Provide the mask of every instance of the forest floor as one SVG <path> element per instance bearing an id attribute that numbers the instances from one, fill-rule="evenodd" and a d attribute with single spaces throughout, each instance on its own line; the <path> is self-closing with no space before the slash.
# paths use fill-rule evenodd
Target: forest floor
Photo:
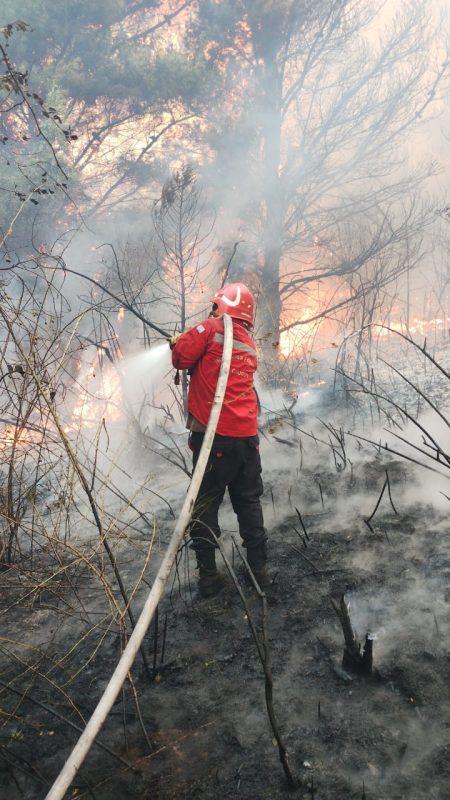
<path id="1" fill-rule="evenodd" d="M 450 544 L 447 505 L 433 474 L 374 450 L 360 458 L 356 447 L 344 467 L 318 454 L 308 459 L 317 444 L 287 445 L 287 433 L 277 430 L 278 439 L 262 446 L 265 481 L 264 508 L 270 543 L 269 567 L 273 582 L 269 593 L 268 628 L 274 685 L 274 708 L 297 787 L 288 789 L 266 710 L 263 671 L 242 602 L 229 577 L 222 593 L 209 601 L 198 597 L 192 557 L 187 548 L 159 609 L 157 633 L 153 623 L 144 643 L 150 677 L 139 654 L 132 673 L 134 688 L 125 685 L 98 739 L 131 764 L 131 770 L 95 745 L 66 797 L 102 800 L 185 800 L 309 798 L 325 800 L 448 800 L 450 793 Z M 28 591 L 18 569 L 0 572 L 2 616 L 0 659 L 0 797 L 6 800 L 42 800 L 77 738 L 66 720 L 84 727 L 120 655 L 123 641 L 111 619 L 111 602 L 85 565 L 76 562 L 60 581 Z M 343 670 L 344 635 L 331 601 L 345 595 L 351 620 L 358 637 L 373 636 L 374 673 L 367 678 Z M 126 581 L 143 567 L 138 550 L 118 538 L 117 553 Z M 159 550 L 145 571 L 148 586 L 174 525 L 166 513 L 158 522 Z M 224 549 L 237 566 L 239 557 L 230 540 L 237 527 L 228 505 L 222 517 Z M 250 614 L 261 634 L 261 602 L 254 590 L 244 587 Z M 392 503 L 386 490 L 369 527 L 364 521 L 373 513 L 388 471 Z M 137 693 L 143 726 L 138 720 L 132 691 Z M 65 717 L 64 722 L 37 703 L 43 704 Z M 134 600 L 140 607 L 144 586 Z M 25 697 L 5 690 L 5 683 Z"/>

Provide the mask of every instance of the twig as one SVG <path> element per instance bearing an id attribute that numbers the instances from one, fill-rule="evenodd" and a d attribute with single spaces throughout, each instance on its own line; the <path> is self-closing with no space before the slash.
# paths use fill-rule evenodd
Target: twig
<path id="1" fill-rule="evenodd" d="M 163 634 L 161 651 L 161 655 L 160 664 L 164 664 L 165 653 L 166 645 L 167 630 L 168 620 L 167 614 L 166 614 L 164 623 Z"/>
<path id="2" fill-rule="evenodd" d="M 396 516 L 398 512 L 397 512 L 392 499 L 390 488 L 390 484 L 388 472 L 386 469 L 386 478 L 374 509 L 372 513 L 369 518 L 364 518 L 364 521 L 371 531 L 374 532 L 373 528 L 370 524 L 378 509 L 382 499 L 386 486 L 388 489 L 388 493 L 391 505 Z"/>
<path id="3" fill-rule="evenodd" d="M 75 723 L 62 715 L 57 711 L 51 707 L 35 698 L 28 692 L 22 692 L 6 683 L 0 679 L 0 686 L 18 696 L 23 700 L 28 700 L 33 704 L 41 708 L 50 714 L 78 732 L 82 733 L 83 729 Z M 97 739 L 96 740 L 96 745 L 105 752 L 120 762 L 126 767 L 134 772 L 138 772 L 138 770 L 129 762 L 113 751 L 107 746 Z"/>
<path id="4" fill-rule="evenodd" d="M 297 507 L 295 507 L 295 510 L 299 519 L 301 526 L 307 540 L 309 541 L 310 539 L 303 521 L 302 515 Z"/>
<path id="5" fill-rule="evenodd" d="M 226 267 L 222 281 L 220 287 L 220 289 L 222 289 L 227 279 L 231 264 L 237 251 L 237 249 L 242 240 L 234 243 L 232 252 Z"/>
<path id="6" fill-rule="evenodd" d="M 272 487 L 270 487 L 270 491 L 272 504 L 273 512 L 274 518 L 275 516 L 275 504 L 273 491 Z"/>
<path id="7" fill-rule="evenodd" d="M 128 674 L 128 679 L 132 692 L 134 700 L 136 710 L 138 717 L 139 723 L 150 753 L 153 751 L 153 747 L 147 732 L 140 707 L 137 691 L 133 680 L 130 671 Z"/>
<path id="8" fill-rule="evenodd" d="M 322 508 L 324 508 L 324 500 L 323 493 L 320 481 L 318 479 L 317 482 L 319 488 L 320 496 L 321 500 Z"/>
<path id="9" fill-rule="evenodd" d="M 303 552 L 293 545 L 288 545 L 297 553 L 311 566 L 315 573 L 319 575 L 322 574 L 321 572 L 316 566 Z"/>
<path id="10" fill-rule="evenodd" d="M 157 606 L 155 612 L 154 618 L 153 641 L 153 679 L 155 679 L 157 668 L 158 643 L 158 638 L 159 616 L 159 606 Z"/>
<path id="11" fill-rule="evenodd" d="M 393 502 L 393 500 L 391 494 L 391 485 L 387 469 L 386 472 L 386 476 L 388 492 L 390 503 L 393 510 L 396 515 L 398 515 L 398 513 Z"/>
<path id="12" fill-rule="evenodd" d="M 305 549 L 307 549 L 308 544 L 306 539 L 305 538 L 295 526 L 291 524 L 290 528 L 291 527 L 293 531 L 294 531 L 301 541 Z"/>

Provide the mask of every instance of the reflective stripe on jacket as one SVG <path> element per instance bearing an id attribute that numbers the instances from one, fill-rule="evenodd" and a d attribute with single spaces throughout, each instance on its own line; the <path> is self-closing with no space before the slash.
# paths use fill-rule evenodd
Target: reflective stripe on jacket
<path id="1" fill-rule="evenodd" d="M 188 398 L 188 410 L 200 423 L 206 426 L 209 417 L 219 375 L 223 350 L 224 326 L 222 318 L 209 318 L 186 332 L 179 337 L 172 352 L 172 363 L 176 369 L 189 369 L 191 373 Z M 256 396 L 253 386 L 253 379 L 257 366 L 257 354 L 255 345 L 243 325 L 233 319 L 233 344 L 230 371 L 225 397 L 216 432 L 223 436 L 243 437 L 252 436 L 257 433 L 257 419 L 258 413 Z"/>

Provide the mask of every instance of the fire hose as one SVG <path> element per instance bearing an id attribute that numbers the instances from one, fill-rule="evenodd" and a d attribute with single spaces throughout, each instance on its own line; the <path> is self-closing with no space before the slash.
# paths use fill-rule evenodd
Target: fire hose
<path id="1" fill-rule="evenodd" d="M 163 593 L 186 529 L 191 519 L 195 503 L 208 460 L 223 403 L 230 367 L 233 335 L 231 317 L 224 315 L 224 342 L 221 366 L 217 385 L 209 419 L 197 463 L 176 525 L 165 554 L 143 608 L 128 642 L 103 694 L 83 732 L 60 773 L 46 796 L 45 800 L 61 800 L 80 768 L 114 703 L 133 664 Z"/>

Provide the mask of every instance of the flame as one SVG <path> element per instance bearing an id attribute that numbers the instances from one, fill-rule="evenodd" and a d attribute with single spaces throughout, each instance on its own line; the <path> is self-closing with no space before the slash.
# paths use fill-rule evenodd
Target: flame
<path id="1" fill-rule="evenodd" d="M 118 312 L 117 319 L 118 322 L 124 321 L 123 320 L 125 316 L 125 308 L 121 307 Z"/>
<path id="2" fill-rule="evenodd" d="M 288 325 L 293 326 L 286 330 L 281 332 L 279 346 L 280 353 L 285 358 L 310 355 L 312 350 L 318 347 L 318 337 L 320 332 L 320 344 L 324 344 L 325 339 L 335 335 L 335 322 L 327 318 L 315 319 L 329 304 L 336 291 L 331 284 L 325 290 L 322 283 L 318 280 L 315 284 L 310 286 L 307 294 L 299 292 L 293 294 L 284 306 L 282 315 L 281 328 Z M 284 264 L 284 273 L 289 274 L 290 264 Z M 314 269 L 314 260 L 312 259 L 308 266 Z"/>
<path id="3" fill-rule="evenodd" d="M 77 385 L 81 388 L 71 411 L 70 422 L 65 429 L 66 433 L 77 431 L 88 428 L 97 428 L 104 421 L 108 423 L 116 422 L 121 419 L 123 403 L 121 379 L 120 374 L 114 363 L 104 358 L 105 348 L 99 346 L 91 364 L 79 366 L 79 373 L 77 377 Z M 118 354 L 119 358 L 124 358 L 119 350 Z"/>
<path id="4" fill-rule="evenodd" d="M 17 429 L 16 426 L 11 424 L 1 428 L 0 447 L 0 453 L 9 452 L 13 446 L 14 443 L 21 448 L 36 443 L 41 437 L 41 433 L 28 428 Z"/>
<path id="5" fill-rule="evenodd" d="M 389 337 L 392 331 L 397 331 L 406 335 L 412 336 L 417 335 L 423 336 L 440 331 L 450 331 L 450 318 L 443 318 L 439 317 L 427 319 L 416 317 L 412 317 L 407 324 L 405 319 L 395 320 L 379 320 L 373 324 L 376 326 L 383 325 L 384 327 L 377 328 L 377 335 L 380 337 Z"/>
<path id="6" fill-rule="evenodd" d="M 317 331 L 317 322 L 302 324 L 300 320 L 309 318 L 313 314 L 304 310 L 299 318 L 299 322 L 288 330 L 280 333 L 279 350 L 283 357 L 288 358 L 294 356 L 304 355 L 306 349 L 309 349 L 311 339 Z"/>

